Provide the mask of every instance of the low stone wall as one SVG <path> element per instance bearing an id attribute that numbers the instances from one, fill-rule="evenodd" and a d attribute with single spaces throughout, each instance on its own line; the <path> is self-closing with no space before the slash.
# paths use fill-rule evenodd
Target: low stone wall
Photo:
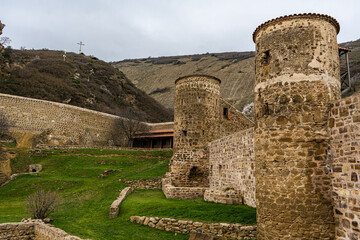
<path id="1" fill-rule="evenodd" d="M 70 145 L 97 146 L 107 146 L 112 145 L 123 146 L 127 145 L 126 137 L 123 130 L 119 128 L 119 124 L 124 118 L 109 114 L 78 107 L 66 104 L 5 94 L 0 94 L 0 113 L 4 114 L 5 118 L 9 125 L 9 135 L 16 139 L 17 144 L 23 147 L 31 147 L 37 143 L 43 143 L 51 145 Z M 165 123 L 143 123 L 151 130 L 168 129 L 173 127 L 173 122 Z"/>
<path id="2" fill-rule="evenodd" d="M 132 188 L 130 187 L 125 187 L 121 192 L 118 198 L 111 204 L 109 212 L 109 218 L 113 218 L 118 217 L 119 213 L 120 206 L 121 204 L 125 199 L 132 191 Z"/>
<path id="3" fill-rule="evenodd" d="M 155 177 L 157 178 L 147 179 L 131 180 L 127 180 L 119 179 L 120 182 L 130 185 L 132 189 L 162 189 L 162 177 Z"/>
<path id="4" fill-rule="evenodd" d="M 255 193 L 255 178 L 254 174 L 255 168 L 254 143 L 254 133 L 253 128 L 250 128 L 214 141 L 209 143 L 209 163 L 210 167 L 209 184 L 209 189 L 206 190 L 204 196 L 204 200 L 228 204 L 245 204 L 256 208 Z"/>
<path id="5" fill-rule="evenodd" d="M 3 223 L 5 224 L 0 224 L 0 240 L 22 240 L 35 239 L 35 234 L 34 225 L 36 224 L 30 223 Z"/>
<path id="6" fill-rule="evenodd" d="M 333 160 L 332 167 L 332 180 L 334 208 L 336 227 L 336 239 L 341 240 L 347 240 L 360 239 L 360 94 L 343 99 L 334 103 L 331 112 L 329 125 L 331 133 L 330 145 L 331 155 Z"/>
<path id="7" fill-rule="evenodd" d="M 0 224 L 0 240 L 32 240 L 30 239 L 37 240 L 57 240 L 55 239 L 62 240 L 64 239 L 69 240 L 82 240 L 81 238 L 74 236 L 70 235 L 64 231 L 48 224 L 43 223 L 41 220 L 34 220 L 30 221 L 26 220 L 26 222 L 10 223 L 6 223 Z"/>
<path id="8" fill-rule="evenodd" d="M 129 221 L 133 222 L 162 230 L 171 231 L 179 233 L 183 233 L 190 234 L 191 232 L 195 232 L 202 233 L 218 237 L 224 239 L 255 239 L 256 233 L 256 226 L 245 226 L 240 224 L 220 223 L 209 223 L 197 222 L 186 220 L 181 220 L 169 218 L 150 217 L 144 216 L 131 216 Z"/>
<path id="9" fill-rule="evenodd" d="M 162 190 L 167 199 L 187 199 L 202 198 L 204 197 L 204 193 L 207 188 L 201 187 L 176 187 L 172 185 L 171 184 L 171 180 L 170 175 L 172 174 L 168 172 L 165 175 L 162 179 Z"/>
<path id="10" fill-rule="evenodd" d="M 0 187 L 1 187 L 7 184 L 11 181 L 15 180 L 19 175 L 22 175 L 18 173 L 19 174 L 12 174 L 6 181 L 2 183 L 0 181 Z M 21 173 L 24 174 L 28 174 L 26 173 Z M 1 175 L 1 171 L 0 173 Z"/>
<path id="11" fill-rule="evenodd" d="M 69 144 L 81 144 L 89 146 L 104 145 L 114 144 L 115 138 L 113 134 L 116 128 L 116 121 L 123 119 L 113 115 L 82 108 L 66 104 L 17 96 L 5 94 L 0 94 L 0 112 L 3 113 L 10 127 L 9 131 L 12 136 L 16 138 L 17 143 L 23 143 L 25 146 L 32 143 L 36 138 L 40 138 L 50 144 L 58 145 Z M 24 142 L 24 138 L 28 138 L 26 142 Z M 116 144 L 124 144 L 122 141 Z"/>

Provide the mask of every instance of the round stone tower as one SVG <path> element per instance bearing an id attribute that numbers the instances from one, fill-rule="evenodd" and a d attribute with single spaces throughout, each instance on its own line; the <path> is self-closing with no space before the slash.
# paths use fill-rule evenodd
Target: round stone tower
<path id="1" fill-rule="evenodd" d="M 277 18 L 260 25 L 254 32 L 253 37 L 256 47 L 255 63 L 256 67 L 255 88 L 255 111 L 256 123 L 255 132 L 256 174 L 257 230 L 257 239 L 334 239 L 334 221 L 330 193 L 331 187 L 329 170 L 330 166 L 327 153 L 329 136 L 327 126 L 329 110 L 329 102 L 340 98 L 340 81 L 337 36 L 339 25 L 336 20 L 326 15 L 316 14 L 300 14 Z"/>
<path id="2" fill-rule="evenodd" d="M 214 77 L 205 75 L 192 75 L 179 78 L 175 82 L 176 86 L 174 116 L 174 155 L 170 163 L 171 182 L 173 186 L 180 187 L 206 187 L 208 184 L 208 159 L 206 151 L 208 142 L 216 139 L 219 135 L 219 128 L 220 116 L 219 112 L 220 106 L 220 80 Z"/>

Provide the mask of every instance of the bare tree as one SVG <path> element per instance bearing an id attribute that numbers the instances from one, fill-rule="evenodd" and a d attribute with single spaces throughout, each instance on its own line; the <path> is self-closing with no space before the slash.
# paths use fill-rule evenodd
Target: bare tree
<path id="1" fill-rule="evenodd" d="M 136 133 L 140 132 L 144 132 L 148 130 L 147 125 L 139 120 L 135 119 L 136 117 L 132 110 L 128 110 L 121 114 L 123 118 L 122 119 L 118 119 L 116 123 L 114 124 L 116 125 L 115 132 L 120 131 L 123 133 L 127 143 L 127 147 L 132 147 L 133 145 L 133 141 Z M 120 133 L 115 133 L 118 134 Z"/>
<path id="2" fill-rule="evenodd" d="M 58 209 L 59 202 L 59 198 L 56 192 L 49 191 L 45 191 L 41 189 L 37 191 L 30 195 L 27 199 L 26 205 L 26 209 L 30 214 L 32 218 L 37 219 L 44 219 L 48 217 Z"/>
<path id="3" fill-rule="evenodd" d="M 6 46 L 10 44 L 11 40 L 9 37 L 5 36 L 4 36 L 0 38 L 0 44 L 4 46 Z"/>

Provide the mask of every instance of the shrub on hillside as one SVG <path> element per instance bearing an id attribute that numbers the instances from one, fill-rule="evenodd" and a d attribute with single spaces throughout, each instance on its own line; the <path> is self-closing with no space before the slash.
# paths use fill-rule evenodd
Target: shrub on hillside
<path id="1" fill-rule="evenodd" d="M 26 206 L 26 210 L 28 211 L 32 218 L 37 219 L 44 219 L 48 217 L 58 209 L 59 199 L 57 192 L 47 191 L 46 191 L 42 189 L 37 191 L 30 195 L 27 199 Z"/>

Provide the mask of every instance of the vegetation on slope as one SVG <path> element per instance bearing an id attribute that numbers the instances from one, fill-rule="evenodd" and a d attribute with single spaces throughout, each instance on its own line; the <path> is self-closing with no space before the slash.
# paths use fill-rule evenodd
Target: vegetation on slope
<path id="1" fill-rule="evenodd" d="M 28 164 L 33 163 L 43 164 L 43 171 L 38 174 L 22 175 L 17 179 L 0 188 L 0 223 L 7 222 L 16 222 L 28 216 L 24 209 L 26 197 L 38 189 L 57 190 L 62 200 L 61 210 L 52 216 L 54 220 L 52 224 L 74 235 L 95 240 L 106 239 L 188 239 L 188 235 L 162 231 L 130 222 L 130 216 L 137 215 L 168 217 L 201 221 L 226 222 L 239 222 L 252 225 L 255 221 L 255 209 L 247 206 L 218 204 L 205 202 L 201 199 L 193 200 L 176 200 L 166 199 L 160 190 L 135 190 L 123 203 L 120 209 L 120 217 L 112 219 L 108 218 L 109 208 L 120 192 L 126 185 L 118 181 L 118 179 L 130 180 L 144 178 L 151 178 L 162 175 L 168 171 L 168 163 L 173 151 L 138 151 L 86 149 L 77 149 L 75 150 L 64 150 L 44 151 L 40 153 L 35 153 L 22 150 L 12 162 L 13 172 L 22 172 L 27 170 Z M 103 179 L 97 177 L 105 171 L 111 169 L 117 170 Z"/>
<path id="2" fill-rule="evenodd" d="M 142 91 L 137 88 L 127 79 L 123 73 L 109 64 L 94 57 L 81 54 L 67 53 L 66 62 L 64 60 L 62 51 L 36 50 L 14 50 L 8 47 L 4 50 L 0 59 L 0 92 L 3 93 L 64 103 L 99 111 L 122 116 L 128 113 L 130 108 L 134 116 L 129 116 L 140 120 L 153 122 L 172 121 L 172 113 Z"/>
<path id="3" fill-rule="evenodd" d="M 196 74 L 205 74 L 217 77 L 222 80 L 221 87 L 221 96 L 233 104 L 240 110 L 247 104 L 253 101 L 254 62 L 254 52 L 230 52 L 228 53 L 218 53 L 195 55 L 153 58 L 128 60 L 113 63 L 118 69 L 124 72 L 135 85 L 153 97 L 167 108 L 173 108 L 175 93 L 175 86 L 174 81 L 181 76 Z"/>
<path id="4" fill-rule="evenodd" d="M 153 97 L 162 104 L 168 108 L 173 108 L 174 102 L 175 86 L 174 81 L 178 78 L 182 76 L 194 74 L 207 74 L 217 77 L 222 80 L 221 89 L 221 96 L 234 105 L 237 109 L 242 110 L 245 105 L 253 102 L 254 73 L 255 69 L 254 62 L 254 52 L 232 52 L 228 53 L 218 53 L 195 55 L 179 56 L 126 60 L 112 63 L 112 64 L 125 73 L 134 83 L 138 87 Z M 355 86 L 355 91 L 360 91 L 360 40 L 339 44 L 342 46 L 353 50 L 349 55 L 350 60 L 351 76 L 358 76 L 359 81 Z M 340 67 L 345 68 L 345 60 Z"/>

